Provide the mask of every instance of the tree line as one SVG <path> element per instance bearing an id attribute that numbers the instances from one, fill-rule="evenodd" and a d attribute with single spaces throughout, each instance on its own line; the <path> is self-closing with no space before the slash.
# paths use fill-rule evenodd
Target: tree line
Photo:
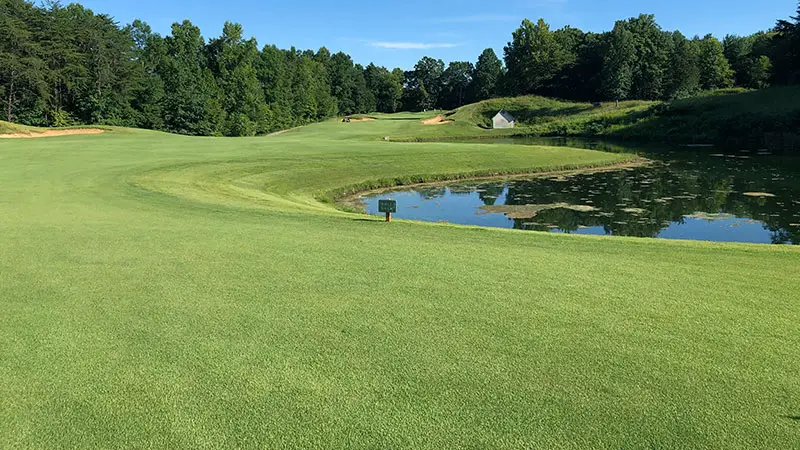
<path id="1" fill-rule="evenodd" d="M 721 42 L 712 36 L 687 38 L 679 32 L 663 31 L 650 14 L 617 22 L 611 32 L 592 33 L 569 27 L 552 31 L 544 19 L 534 23 L 526 19 L 512 35 L 501 60 L 492 49 L 485 49 L 475 64 L 459 60 L 445 65 L 444 61 L 424 56 L 411 71 L 356 64 L 348 54 L 319 50 L 280 49 L 271 44 L 260 48 L 254 38 L 246 39 L 240 24 L 226 23 L 220 36 L 207 40 L 189 20 L 173 24 L 170 35 L 161 36 L 140 20 L 122 27 L 109 15 L 97 14 L 77 4 L 64 5 L 54 0 L 37 5 L 26 0 L 0 0 L 0 95 L 4 120 L 32 125 L 59 126 L 88 123 L 137 127 L 194 135 L 248 136 L 284 129 L 339 115 L 455 108 L 465 104 L 502 95 L 536 94 L 583 101 L 679 98 L 704 90 L 738 86 L 753 88 L 800 82 L 800 6 L 797 17 L 779 21 L 773 29 L 746 37 L 729 35 Z"/>

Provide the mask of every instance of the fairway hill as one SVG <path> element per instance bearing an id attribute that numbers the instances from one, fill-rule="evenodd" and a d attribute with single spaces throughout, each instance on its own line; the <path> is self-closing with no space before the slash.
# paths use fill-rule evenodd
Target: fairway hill
<path id="1" fill-rule="evenodd" d="M 488 138 L 499 136 L 556 136 L 601 137 L 647 141 L 689 143 L 718 143 L 738 140 L 752 143 L 761 142 L 766 138 L 783 139 L 792 144 L 793 148 L 800 149 L 800 87 L 793 86 L 751 91 L 732 89 L 708 92 L 695 97 L 665 102 L 643 101 L 606 102 L 598 103 L 572 102 L 536 96 L 491 99 L 465 106 L 429 119 L 438 123 L 450 123 L 449 129 L 414 131 L 414 135 L 397 136 L 398 139 L 417 140 Z M 509 111 L 519 122 L 515 129 L 491 130 L 491 118 L 501 110 Z"/>
<path id="2" fill-rule="evenodd" d="M 382 137 L 458 129 L 458 112 L 452 125 L 423 126 L 429 114 L 376 115 L 374 121 L 345 123 L 335 119 L 266 138 L 203 138 L 127 129 L 97 135 L 5 140 L 0 143 L 0 305 L 0 448 L 370 447 L 375 448 L 559 448 L 569 441 L 582 448 L 650 447 L 654 442 L 669 448 L 792 448 L 800 438 L 796 420 L 800 403 L 796 363 L 800 358 L 797 332 L 800 251 L 793 247 L 557 235 L 382 219 L 341 211 L 331 201 L 344 190 L 439 179 L 613 165 L 633 159 L 633 155 L 540 146 L 442 142 L 422 143 L 382 142 Z"/>

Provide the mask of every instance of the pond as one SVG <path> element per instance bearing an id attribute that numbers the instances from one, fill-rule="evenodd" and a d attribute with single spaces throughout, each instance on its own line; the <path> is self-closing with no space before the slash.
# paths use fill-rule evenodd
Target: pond
<path id="1" fill-rule="evenodd" d="M 476 182 L 456 182 L 401 189 L 362 196 L 368 214 L 378 214 L 378 200 L 391 198 L 398 201 L 397 218 L 414 220 L 565 233 L 776 244 L 800 244 L 800 157 L 774 154 L 766 150 L 750 150 L 689 147 L 671 148 L 632 147 L 576 140 L 514 139 L 512 143 L 559 145 L 636 153 L 654 161 L 651 165 L 623 170 L 559 176 L 519 178 Z"/>

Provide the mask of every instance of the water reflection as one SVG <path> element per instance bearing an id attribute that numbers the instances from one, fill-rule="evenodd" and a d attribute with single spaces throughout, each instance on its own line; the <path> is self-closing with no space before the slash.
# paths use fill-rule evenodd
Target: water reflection
<path id="1" fill-rule="evenodd" d="M 774 155 L 762 150 L 722 151 L 718 149 L 662 149 L 636 147 L 636 152 L 657 162 L 651 166 L 626 170 L 559 177 L 476 183 L 454 183 L 444 186 L 431 186 L 365 198 L 368 212 L 377 213 L 377 199 L 392 197 L 400 202 L 397 217 L 424 221 L 444 221 L 461 224 L 569 233 L 784 244 L 800 244 L 800 167 L 797 157 Z M 599 148 L 608 151 L 632 151 L 619 145 L 571 140 L 555 142 L 564 145 Z"/>

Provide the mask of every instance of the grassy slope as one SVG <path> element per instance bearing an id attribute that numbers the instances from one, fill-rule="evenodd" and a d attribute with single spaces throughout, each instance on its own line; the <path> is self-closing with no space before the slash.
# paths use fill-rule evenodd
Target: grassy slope
<path id="1" fill-rule="evenodd" d="M 465 106 L 447 114 L 447 119 L 452 120 L 451 124 L 422 127 L 412 126 L 390 137 L 400 140 L 433 140 L 445 138 L 469 138 L 473 137 L 488 138 L 500 136 L 527 135 L 584 135 L 593 123 L 606 122 L 614 124 L 615 129 L 633 123 L 649 114 L 648 110 L 657 103 L 640 101 L 621 102 L 618 108 L 615 103 L 603 103 L 599 108 L 587 103 L 575 103 L 534 96 L 493 99 Z M 491 118 L 501 109 L 505 109 L 512 113 L 518 121 L 518 125 L 515 129 L 491 130 Z"/>
<path id="2" fill-rule="evenodd" d="M 778 87 L 759 91 L 712 94 L 676 101 L 659 109 L 657 114 L 640 121 L 632 126 L 611 132 L 621 137 L 648 138 L 655 136 L 666 139 L 716 142 L 734 138 L 760 138 L 765 133 L 791 133 L 797 136 L 800 132 L 800 85 L 790 87 Z"/>
<path id="3" fill-rule="evenodd" d="M 44 129 L 36 127 L 27 126 L 8 122 L 0 120 L 0 134 L 24 133 L 29 134 L 43 131 Z"/>
<path id="4" fill-rule="evenodd" d="M 410 131 L 413 121 L 383 120 L 346 125 L 330 122 L 267 138 L 238 139 L 192 138 L 140 131 L 0 142 L 0 327 L 0 448 L 85 447 L 345 447 L 738 448 L 790 448 L 799 441 L 800 389 L 796 368 L 800 355 L 797 327 L 800 255 L 797 248 L 567 236 L 404 222 L 388 225 L 315 202 L 314 195 L 342 186 L 394 176 L 606 163 L 618 156 L 576 150 L 480 145 L 382 143 L 373 138 Z"/>
<path id="5" fill-rule="evenodd" d="M 584 136 L 605 136 L 651 140 L 667 140 L 691 142 L 713 142 L 736 138 L 747 139 L 763 137 L 764 133 L 785 132 L 797 134 L 800 129 L 800 87 L 794 86 L 747 92 L 740 90 L 719 91 L 692 98 L 661 104 L 656 102 L 634 101 L 616 103 L 603 103 L 599 108 L 587 103 L 575 103 L 534 96 L 494 99 L 465 106 L 451 113 L 449 117 L 455 123 L 444 126 L 445 130 L 424 130 L 420 133 L 413 130 L 397 137 L 401 139 L 436 139 L 443 135 L 449 137 L 485 137 L 511 135 Z M 513 130 L 490 130 L 492 117 L 501 109 L 509 110 L 521 125 Z"/>
<path id="6" fill-rule="evenodd" d="M 113 127 L 103 125 L 97 126 L 76 125 L 76 126 L 52 128 L 47 128 L 30 126 L 7 122 L 0 120 L 0 134 L 26 134 L 30 135 L 39 134 L 48 131 L 60 130 L 83 129 L 87 128 L 107 130 L 112 130 Z"/>

